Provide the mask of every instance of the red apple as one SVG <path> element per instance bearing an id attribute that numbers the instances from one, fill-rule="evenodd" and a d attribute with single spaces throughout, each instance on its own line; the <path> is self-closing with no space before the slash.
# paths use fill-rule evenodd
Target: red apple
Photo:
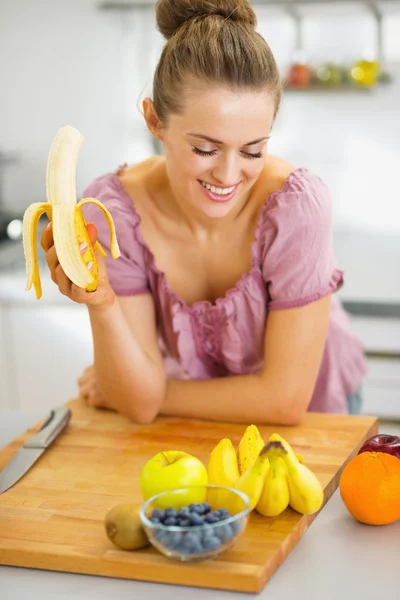
<path id="1" fill-rule="evenodd" d="M 400 437 L 394 435 L 378 434 L 366 440 L 360 449 L 358 454 L 361 454 L 363 452 L 384 452 L 392 455 L 400 459 Z"/>

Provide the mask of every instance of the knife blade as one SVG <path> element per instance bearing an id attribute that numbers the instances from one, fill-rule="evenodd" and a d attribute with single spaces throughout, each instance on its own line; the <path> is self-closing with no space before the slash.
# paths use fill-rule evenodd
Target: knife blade
<path id="1" fill-rule="evenodd" d="M 48 418 L 39 431 L 26 441 L 0 473 L 0 494 L 6 491 L 21 479 L 64 429 L 69 423 L 71 416 L 71 410 L 64 406 L 61 406 L 51 411 Z"/>

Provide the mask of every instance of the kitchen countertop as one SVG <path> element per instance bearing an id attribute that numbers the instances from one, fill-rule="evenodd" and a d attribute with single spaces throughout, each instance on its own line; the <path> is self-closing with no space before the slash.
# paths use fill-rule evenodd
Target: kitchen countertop
<path id="1" fill-rule="evenodd" d="M 350 517 L 341 500 L 337 490 L 303 537 L 263 590 L 257 597 L 263 600 L 335 600 L 339 597 L 366 600 L 375 600 L 383 595 L 395 598 L 399 596 L 400 582 L 398 567 L 398 557 L 400 546 L 400 522 L 384 527 L 371 527 L 360 524 Z M 136 598 L 143 600 L 186 600 L 189 593 L 194 600 L 243 600 L 246 594 L 124 580 L 11 567 L 0 566 L 1 596 L 5 600 L 21 600 L 28 597 L 32 600 L 104 600 L 116 597 L 120 600 Z M 3 411 L 0 415 L 0 446 L 1 448 L 45 416 L 41 412 L 22 413 Z M 400 427 L 390 423 L 386 428 L 381 427 L 380 431 L 400 435 Z"/>

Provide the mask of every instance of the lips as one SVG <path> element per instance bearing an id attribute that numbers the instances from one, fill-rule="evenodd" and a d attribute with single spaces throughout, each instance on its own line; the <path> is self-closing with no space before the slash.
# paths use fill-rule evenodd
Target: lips
<path id="1" fill-rule="evenodd" d="M 198 181 L 203 191 L 207 196 L 210 199 L 215 202 L 226 202 L 232 199 L 235 194 L 239 184 L 235 184 L 234 186 L 225 187 L 215 186 L 203 181 L 199 180 Z"/>

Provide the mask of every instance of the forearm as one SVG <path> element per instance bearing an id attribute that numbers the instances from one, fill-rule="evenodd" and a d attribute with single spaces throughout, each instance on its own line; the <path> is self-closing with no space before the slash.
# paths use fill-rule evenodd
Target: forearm
<path id="1" fill-rule="evenodd" d="M 165 415 L 170 415 L 189 418 L 248 423 L 252 422 L 288 425 L 296 424 L 299 420 L 299 408 L 295 400 L 283 396 L 272 382 L 270 386 L 261 375 L 246 375 L 202 380 L 167 380 L 166 398 L 160 412 Z"/>
<path id="2" fill-rule="evenodd" d="M 100 311 L 89 308 L 89 314 L 92 331 L 94 350 L 94 363 L 97 386 L 99 391 L 109 406 L 126 415 L 135 422 L 149 422 L 157 415 L 165 396 L 166 377 L 163 369 L 149 356 L 143 350 L 130 329 L 118 302 L 108 308 Z"/>

